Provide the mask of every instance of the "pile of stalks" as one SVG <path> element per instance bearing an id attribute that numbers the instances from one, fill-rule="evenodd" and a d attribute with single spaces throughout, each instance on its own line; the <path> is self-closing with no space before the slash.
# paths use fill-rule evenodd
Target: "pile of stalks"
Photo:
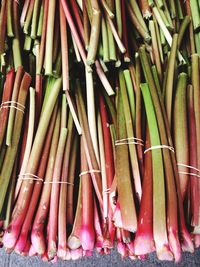
<path id="1" fill-rule="evenodd" d="M 75 259 L 91 255 L 95 251 L 101 254 L 109 254 L 114 247 L 123 258 L 146 259 L 150 253 L 155 251 L 159 260 L 180 261 L 183 252 L 192 252 L 200 246 L 200 62 L 200 1 L 196 0 L 65 0 L 1 0 L 0 13 L 0 212 L 0 241 L 7 253 L 15 252 L 25 256 L 40 256 L 43 261 L 51 261 Z"/>

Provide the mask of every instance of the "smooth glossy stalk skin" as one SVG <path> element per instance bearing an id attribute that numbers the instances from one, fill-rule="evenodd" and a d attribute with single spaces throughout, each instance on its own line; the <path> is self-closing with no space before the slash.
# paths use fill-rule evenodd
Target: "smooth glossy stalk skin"
<path id="1" fill-rule="evenodd" d="M 187 114 L 187 105 L 186 101 L 187 93 L 186 95 L 187 81 L 187 77 L 186 73 L 181 73 L 179 76 L 175 95 L 174 106 L 174 140 L 176 155 L 177 163 L 188 165 L 189 165 L 189 150 L 188 135 Z M 187 172 L 187 168 L 182 167 L 178 166 L 180 183 L 182 198 L 184 200 L 186 195 L 188 183 L 188 175 L 186 174 L 181 174 L 181 171 L 186 172 Z"/>
<path id="2" fill-rule="evenodd" d="M 49 0 L 44 0 L 44 14 L 43 18 L 42 33 L 40 44 L 39 56 L 38 63 L 36 67 L 36 72 L 37 74 L 41 74 L 42 69 L 44 61 L 45 48 L 46 40 L 47 25 L 48 15 L 48 10 Z"/>
<path id="3" fill-rule="evenodd" d="M 74 127 L 72 118 L 71 113 L 69 115 L 67 128 L 68 132 L 67 137 L 64 154 L 63 157 L 63 164 L 62 168 L 61 181 L 65 183 L 60 185 L 59 205 L 58 212 L 58 249 L 57 254 L 59 258 L 65 259 L 67 256 L 67 193 L 68 187 L 71 185 L 67 184 L 70 165 L 71 163 L 71 152 L 73 143 Z"/>
<path id="4" fill-rule="evenodd" d="M 15 76 L 15 74 L 14 69 L 11 69 L 6 75 L 6 80 L 4 84 L 3 95 L 2 100 L 2 104 L 6 102 L 11 100 L 12 93 Z M 0 111 L 0 126 L 1 124 L 0 131 L 0 148 L 1 148 L 4 138 L 5 132 L 6 132 L 8 116 L 9 116 L 9 106 L 11 105 L 9 102 L 8 104 L 4 104 L 5 108 L 1 108 Z"/>
<path id="5" fill-rule="evenodd" d="M 122 72 L 119 73 L 120 89 L 122 98 L 124 113 L 125 120 L 126 126 L 127 138 L 132 138 L 136 135 L 134 133 L 133 122 L 131 116 L 131 112 L 130 107 L 132 104 L 133 103 L 129 103 L 127 89 L 125 84 L 125 80 Z M 140 173 L 137 156 L 137 153 L 135 144 L 129 144 L 129 151 L 130 159 L 134 181 L 135 189 L 137 196 L 138 199 L 141 200 L 142 190 Z"/>
<path id="6" fill-rule="evenodd" d="M 187 90 L 187 109 L 188 117 L 187 115 L 188 120 L 189 132 L 188 131 L 189 136 L 188 141 L 189 139 L 189 156 L 190 160 L 189 161 L 189 165 L 194 167 L 197 168 L 197 148 L 196 127 L 195 119 L 194 106 L 194 91 L 192 85 L 188 85 Z M 190 187 L 191 197 L 190 195 L 191 201 L 191 225 L 194 226 L 198 225 L 198 219 L 199 221 L 198 214 L 200 200 L 199 191 L 199 182 L 197 177 L 190 175 L 189 177 Z M 192 173 L 196 173 L 198 174 L 199 173 L 192 169 Z"/>
<path id="7" fill-rule="evenodd" d="M 179 181 L 177 177 L 178 173 L 177 172 L 177 164 L 173 153 L 171 153 L 168 149 L 164 149 L 163 152 L 164 162 L 166 177 L 167 199 L 167 209 L 168 225 L 167 223 L 170 246 L 173 251 L 176 261 L 179 261 L 181 256 L 180 246 L 178 236 L 178 216 L 177 207 L 179 207 L 179 213 L 181 213 L 182 206 L 182 202 L 180 199 L 179 193 L 176 195 L 177 190 L 179 190 Z M 162 144 L 167 145 L 173 146 L 171 137 L 171 133 L 169 128 L 167 116 L 164 107 L 163 99 L 161 93 L 162 92 L 157 91 L 156 85 L 152 75 L 151 70 L 144 47 L 140 47 L 140 55 L 142 63 L 143 70 L 147 81 L 148 81 L 151 92 L 151 96 L 153 101 L 157 119 Z M 184 227 L 184 217 L 181 217 L 182 226 Z"/>
<path id="8" fill-rule="evenodd" d="M 20 35 L 19 31 L 20 27 L 19 22 L 19 3 L 18 5 L 17 1 L 13 1 L 13 20 L 14 36 L 15 36 L 12 41 L 12 45 L 13 57 L 15 70 L 17 71 L 17 68 L 22 65 L 21 49 L 20 46 Z"/>
<path id="9" fill-rule="evenodd" d="M 18 240 L 15 246 L 15 248 L 18 252 L 22 252 L 24 249 L 25 244 L 26 246 L 27 239 L 31 230 L 30 225 L 32 226 L 34 215 L 35 214 L 41 191 L 43 185 L 41 181 L 36 181 L 34 185 L 33 193 L 32 194 L 28 209 L 22 227 Z M 37 175 L 39 178 L 43 178 L 45 174 L 51 143 L 56 118 L 57 108 L 55 108 L 55 109 L 52 116 L 51 123 L 49 126 L 44 147 L 40 161 L 40 165 L 38 170 Z"/>
<path id="10" fill-rule="evenodd" d="M 17 101 L 18 96 L 19 92 L 20 86 L 24 72 L 23 67 L 21 66 L 19 66 L 17 70 L 13 87 L 12 96 L 11 100 L 13 101 Z M 11 108 L 9 112 L 9 116 L 8 120 L 7 129 L 6 143 L 8 146 L 11 145 L 12 136 L 13 132 L 14 119 L 16 112 L 17 111 L 13 108 Z"/>
<path id="11" fill-rule="evenodd" d="M 120 203 L 120 207 L 122 218 L 123 228 L 131 232 L 135 232 L 137 229 L 137 219 L 133 191 L 131 181 L 129 158 L 128 157 L 128 145 L 117 145 L 116 148 L 116 170 L 115 168 L 116 173 L 118 190 L 118 198 Z M 126 131 L 126 127 L 124 115 L 123 105 L 121 92 L 120 90 L 118 97 L 118 106 L 117 129 L 117 140 L 126 139 L 127 136 Z"/>
<path id="12" fill-rule="evenodd" d="M 93 195 L 91 175 L 88 172 L 80 177 L 82 185 L 82 189 L 84 193 L 82 195 L 82 223 L 80 231 L 80 239 L 82 247 L 84 250 L 88 250 L 92 251 L 94 247 L 95 241 L 94 220 L 94 210 L 93 203 L 94 203 L 93 199 Z M 88 166 L 87 161 L 85 155 L 83 139 L 81 141 L 81 172 L 87 172 L 88 170 Z"/>
<path id="13" fill-rule="evenodd" d="M 50 198 L 52 183 L 51 185 L 52 180 L 53 172 L 55 161 L 56 153 L 57 149 L 60 130 L 60 110 L 57 110 L 57 104 L 54 111 L 56 114 L 56 120 L 52 139 L 51 146 L 48 158 L 48 160 L 45 177 L 45 184 L 44 184 L 37 210 L 33 224 L 32 228 L 31 237 L 31 241 L 36 252 L 41 255 L 41 254 L 45 253 L 46 247 L 46 243 L 44 233 L 44 229 L 47 219 L 48 211 L 49 213 Z"/>
<path id="14" fill-rule="evenodd" d="M 36 174 L 39 163 L 40 156 L 42 151 L 46 134 L 51 117 L 61 86 L 62 82 L 61 78 L 58 78 L 55 83 L 53 87 L 49 96 L 48 101 L 45 106 L 44 110 L 41 116 L 37 131 L 35 137 L 30 156 L 28 165 L 26 171 L 27 173 Z M 23 182 L 19 196 L 15 204 L 14 210 L 12 216 L 12 220 L 7 232 L 4 236 L 4 245 L 9 248 L 13 247 L 17 240 L 23 221 L 25 217 L 28 206 L 30 199 L 33 187 L 33 180 L 23 181 Z"/>
<path id="15" fill-rule="evenodd" d="M 76 96 L 77 106 L 79 117 L 80 123 L 82 127 L 82 132 L 84 143 L 85 148 L 85 152 L 88 164 L 90 170 L 99 170 L 99 166 L 96 158 L 90 134 L 89 129 L 85 107 L 82 94 L 81 91 L 80 84 L 81 83 L 77 82 L 77 87 Z M 93 183 L 99 202 L 101 209 L 102 207 L 102 188 L 101 177 L 100 173 L 96 172 L 92 172 L 94 173 L 91 173 Z"/>
<path id="16" fill-rule="evenodd" d="M 45 60 L 45 74 L 48 75 L 52 75 L 53 59 L 53 47 L 54 29 L 54 23 L 56 6 L 56 2 L 55 0 L 51 0 L 50 2 L 49 0 L 48 11 L 47 27 L 46 36 L 46 41 Z"/>
<path id="17" fill-rule="evenodd" d="M 1 57 L 2 55 L 5 51 L 5 39 L 6 29 L 7 13 L 7 2 L 6 0 L 2 0 L 1 2 L 0 19 L 0 53 Z"/>
<path id="18" fill-rule="evenodd" d="M 63 158 L 66 141 L 67 135 L 67 128 L 62 128 L 60 132 L 60 135 L 58 145 L 55 162 L 53 175 L 51 195 L 50 204 L 49 222 L 50 228 L 49 226 L 48 247 L 48 255 L 49 259 L 53 259 L 56 255 L 57 246 L 56 242 L 58 233 L 58 218 L 59 198 L 60 186 L 59 182 L 61 178 L 61 171 L 63 162 Z"/>
<path id="19" fill-rule="evenodd" d="M 73 228 L 71 233 L 69 237 L 68 238 L 68 247 L 72 250 L 73 250 L 77 249 L 81 247 L 80 235 L 82 224 L 82 193 L 83 195 L 82 188 L 82 183 L 80 183 L 79 186 L 78 199 L 77 203 L 75 216 L 73 224 Z"/>
<path id="20" fill-rule="evenodd" d="M 165 92 L 165 103 L 166 111 L 168 119 L 170 129 L 171 129 L 172 111 L 172 101 L 173 93 L 174 79 L 175 67 L 177 51 L 178 38 L 178 34 L 174 34 L 172 44 L 170 53 L 169 58 L 167 70 L 167 76 Z"/>
<path id="21" fill-rule="evenodd" d="M 73 198 L 74 192 L 75 171 L 76 171 L 76 163 L 78 152 L 78 136 L 79 135 L 75 134 L 71 150 L 70 163 L 68 177 L 68 181 L 69 183 L 67 189 L 67 208 L 66 212 L 67 220 L 67 224 L 71 226 L 73 225 L 74 215 L 74 202 Z"/>
<path id="22" fill-rule="evenodd" d="M 17 110 L 15 118 L 14 129 L 15 135 L 13 136 L 13 140 L 12 147 L 8 147 L 6 151 L 6 153 L 0 175 L 0 193 L 1 191 L 0 198 L 0 213 L 2 209 L 2 208 L 5 198 L 8 186 L 12 172 L 15 160 L 19 142 L 22 128 L 23 118 L 23 114 L 21 111 Z M 29 74 L 25 73 L 21 83 L 20 90 L 17 102 L 23 105 L 25 105 L 27 95 L 29 86 L 31 82 L 31 78 Z"/>
<path id="23" fill-rule="evenodd" d="M 155 249 L 153 237 L 153 183 L 152 162 L 152 158 L 151 153 L 147 153 L 145 154 L 144 165 L 144 174 L 142 186 L 142 195 L 139 214 L 138 221 L 138 228 L 134 241 L 134 251 L 136 255 L 142 255 L 153 252 Z M 146 139 L 146 149 L 147 149 L 151 146 L 150 141 L 149 130 L 147 130 Z"/>
<path id="24" fill-rule="evenodd" d="M 151 151 L 146 152 L 148 153 L 152 153 L 152 159 L 153 181 L 153 232 L 157 255 L 159 259 L 172 260 L 173 256 L 169 250 L 168 246 L 168 242 L 166 225 L 167 221 L 166 212 L 165 193 L 164 174 L 164 168 L 161 149 L 156 149 Z M 153 104 L 150 93 L 149 88 L 147 84 L 142 84 L 141 87 L 142 92 L 144 101 L 150 135 L 151 145 L 152 146 L 160 145 L 160 138 Z"/>

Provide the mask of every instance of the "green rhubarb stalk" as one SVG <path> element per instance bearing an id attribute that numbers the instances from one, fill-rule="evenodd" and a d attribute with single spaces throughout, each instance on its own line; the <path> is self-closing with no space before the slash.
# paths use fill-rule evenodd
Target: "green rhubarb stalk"
<path id="1" fill-rule="evenodd" d="M 53 61 L 53 48 L 54 30 L 55 11 L 56 7 L 56 0 L 51 0 L 50 2 L 49 0 L 48 13 L 47 26 L 46 41 L 45 60 L 45 74 L 48 75 L 52 75 Z"/>
<path id="2" fill-rule="evenodd" d="M 41 37 L 42 35 L 43 20 L 44 16 L 44 3 L 43 0 L 40 8 L 40 9 L 38 25 L 37 30 L 37 37 Z"/>
<path id="3" fill-rule="evenodd" d="M 106 25 L 108 38 L 109 56 L 109 58 L 111 61 L 115 61 L 117 60 L 116 53 L 116 49 L 113 35 L 112 34 L 110 26 L 107 19 L 104 21 L 106 21 Z"/>
<path id="4" fill-rule="evenodd" d="M 165 186 L 164 167 L 163 162 L 162 153 L 161 149 L 154 149 L 150 152 L 149 150 L 147 153 L 152 153 L 153 185 L 153 233 L 156 249 L 157 255 L 159 259 L 165 259 L 172 260 L 173 256 L 168 249 L 168 240 L 166 226 L 167 221 L 166 214 L 165 191 Z M 148 85 L 146 84 L 141 84 L 141 88 L 143 96 L 148 123 L 150 134 L 151 146 L 157 146 L 161 144 L 158 128 L 156 117 L 152 100 Z"/>
<path id="5" fill-rule="evenodd" d="M 200 13 L 198 4 L 198 0 L 190 0 L 190 5 L 192 17 L 194 30 L 197 31 L 200 27 Z"/>
<path id="6" fill-rule="evenodd" d="M 32 18 L 31 31 L 30 35 L 32 39 L 35 39 L 37 36 L 37 28 L 39 21 L 39 12 L 41 1 L 42 0 L 35 0 L 34 5 Z"/>
<path id="7" fill-rule="evenodd" d="M 125 83 L 124 77 L 122 72 L 119 73 L 120 87 L 121 93 L 123 106 L 124 110 L 124 114 L 126 127 L 127 137 L 130 141 L 135 135 L 134 134 L 133 124 L 131 116 L 130 105 L 132 105 L 132 103 L 129 104 L 129 102 L 127 90 Z M 137 155 L 136 147 L 134 143 L 130 143 L 129 146 L 130 161 L 131 163 L 132 171 L 134 179 L 135 189 L 139 201 L 141 200 L 142 192 L 141 180 L 138 162 Z"/>
<path id="8" fill-rule="evenodd" d="M 14 37 L 13 27 L 12 22 L 13 24 L 12 17 L 12 0 L 8 0 L 7 3 L 7 35 L 10 37 Z"/>
<path id="9" fill-rule="evenodd" d="M 172 112 L 172 103 L 173 91 L 174 79 L 175 67 L 177 51 L 178 35 L 179 34 L 174 34 L 173 38 L 172 45 L 169 57 L 167 69 L 167 76 L 165 92 L 165 104 L 170 129 L 171 128 Z"/>
<path id="10" fill-rule="evenodd" d="M 175 146 L 177 163 L 182 164 L 189 165 L 189 153 L 188 134 L 187 113 L 186 91 L 187 85 L 187 74 L 185 73 L 180 73 L 178 80 L 175 96 L 174 105 L 174 113 L 173 111 L 174 119 L 174 142 Z M 187 173 L 187 169 L 186 167 L 178 166 L 180 183 L 182 198 L 184 201 L 188 188 L 188 175 L 186 174 L 182 174 L 181 172 L 185 172 Z"/>
<path id="11" fill-rule="evenodd" d="M 97 0 L 91 0 L 92 12 L 92 18 L 91 29 L 89 45 L 88 50 L 87 59 L 87 63 L 91 66 L 94 62 L 96 58 L 97 51 L 99 42 L 100 29 L 101 21 L 101 14 L 98 2 Z"/>
<path id="12" fill-rule="evenodd" d="M 148 32 L 148 29 L 145 23 L 141 12 L 138 5 L 136 0 L 131 0 L 130 2 L 131 8 L 132 6 L 133 11 L 137 18 L 139 22 L 146 31 Z"/>
<path id="13" fill-rule="evenodd" d="M 178 35 L 178 49 L 180 49 L 182 41 L 183 41 L 183 39 L 185 32 L 191 21 L 191 20 L 190 16 L 186 15 L 188 16 L 185 16 L 181 24 Z"/>
<path id="14" fill-rule="evenodd" d="M 123 31 L 122 26 L 122 18 L 121 5 L 121 1 L 119 0 L 115 0 L 116 17 L 116 22 L 118 34 L 121 39 L 122 37 L 122 29 Z"/>
<path id="15" fill-rule="evenodd" d="M 13 135 L 12 146 L 11 146 L 6 149 L 6 153 L 0 175 L 0 213 L 2 210 L 8 187 L 12 173 L 15 160 L 17 152 L 19 142 L 21 134 L 23 119 L 23 114 L 21 111 L 17 110 L 16 112 L 14 126 L 13 131 L 15 134 Z M 21 104 L 21 105 L 25 105 L 29 86 L 31 82 L 31 78 L 29 74 L 25 73 L 22 80 L 19 93 L 18 100 L 17 102 Z"/>
<path id="16" fill-rule="evenodd" d="M 129 103 L 131 114 L 132 120 L 134 128 L 135 131 L 136 121 L 136 120 L 135 99 L 134 90 L 131 78 L 130 71 L 128 70 L 124 70 L 124 72 L 123 72 L 126 84 L 129 101 Z"/>
<path id="17" fill-rule="evenodd" d="M 132 187 L 131 180 L 130 168 L 128 147 L 126 143 L 122 145 L 117 145 L 115 149 L 116 153 L 116 173 L 117 181 L 118 195 L 118 199 L 120 204 L 120 208 L 123 228 L 131 232 L 136 232 L 137 228 L 137 218 L 134 199 L 133 191 Z M 127 133 L 124 114 L 124 110 L 122 99 L 121 92 L 119 92 L 118 97 L 117 112 L 118 110 L 117 119 L 117 140 L 127 139 Z"/>

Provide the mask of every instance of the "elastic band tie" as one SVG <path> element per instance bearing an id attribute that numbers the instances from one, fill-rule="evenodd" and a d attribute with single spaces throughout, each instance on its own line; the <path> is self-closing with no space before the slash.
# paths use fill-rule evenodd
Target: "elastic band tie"
<path id="1" fill-rule="evenodd" d="M 175 151 L 173 147 L 166 145 L 155 145 L 157 146 L 153 146 L 149 148 L 144 151 L 144 154 L 148 152 L 149 151 L 157 149 L 168 149 L 174 153 Z"/>
<path id="2" fill-rule="evenodd" d="M 200 173 L 200 170 L 198 168 L 188 165 L 182 163 L 178 163 L 177 166 L 186 167 L 186 168 L 194 170 Z"/>
<path id="3" fill-rule="evenodd" d="M 128 138 L 126 138 L 118 140 L 115 141 L 115 146 L 123 145 L 127 145 L 132 144 L 139 145 L 143 146 L 143 140 L 138 138 L 132 137 Z"/>
<path id="4" fill-rule="evenodd" d="M 7 102 L 3 102 L 1 105 L 0 109 L 7 108 L 13 108 L 17 110 L 22 112 L 23 113 L 24 113 L 25 107 L 25 106 L 15 101 L 5 101 Z"/>
<path id="5" fill-rule="evenodd" d="M 72 183 L 65 181 L 44 181 L 44 184 L 65 184 L 74 186 L 74 183 Z"/>
<path id="6" fill-rule="evenodd" d="M 17 176 L 19 177 L 18 180 L 26 180 L 39 181 L 43 182 L 43 179 L 39 177 L 36 175 L 29 173 L 24 173 L 26 174 L 21 174 Z"/>
<path id="7" fill-rule="evenodd" d="M 200 175 L 193 173 L 186 172 L 182 171 L 178 172 L 180 174 L 187 175 L 194 176 L 198 178 L 200 178 Z"/>
<path id="8" fill-rule="evenodd" d="M 94 169 L 90 170 L 84 171 L 79 174 L 79 177 L 83 176 L 87 174 L 95 173 L 99 173 L 102 171 L 98 170 L 92 170 Z"/>

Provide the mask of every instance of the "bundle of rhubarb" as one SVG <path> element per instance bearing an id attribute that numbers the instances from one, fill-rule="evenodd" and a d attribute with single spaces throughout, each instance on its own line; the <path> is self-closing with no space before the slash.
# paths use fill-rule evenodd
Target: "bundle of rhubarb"
<path id="1" fill-rule="evenodd" d="M 54 262 L 59 258 L 64 260 L 75 259 L 92 255 L 94 250 L 102 254 L 108 254 L 114 247 L 123 258 L 144 259 L 152 252 L 156 252 L 158 259 L 179 262 L 184 251 L 193 253 L 200 245 L 200 59 L 200 2 L 196 0 L 129 0 L 1 0 L 0 15 L 0 213 L 0 241 L 6 252 L 15 252 L 25 256 L 39 255 L 43 261 L 50 260 Z"/>

